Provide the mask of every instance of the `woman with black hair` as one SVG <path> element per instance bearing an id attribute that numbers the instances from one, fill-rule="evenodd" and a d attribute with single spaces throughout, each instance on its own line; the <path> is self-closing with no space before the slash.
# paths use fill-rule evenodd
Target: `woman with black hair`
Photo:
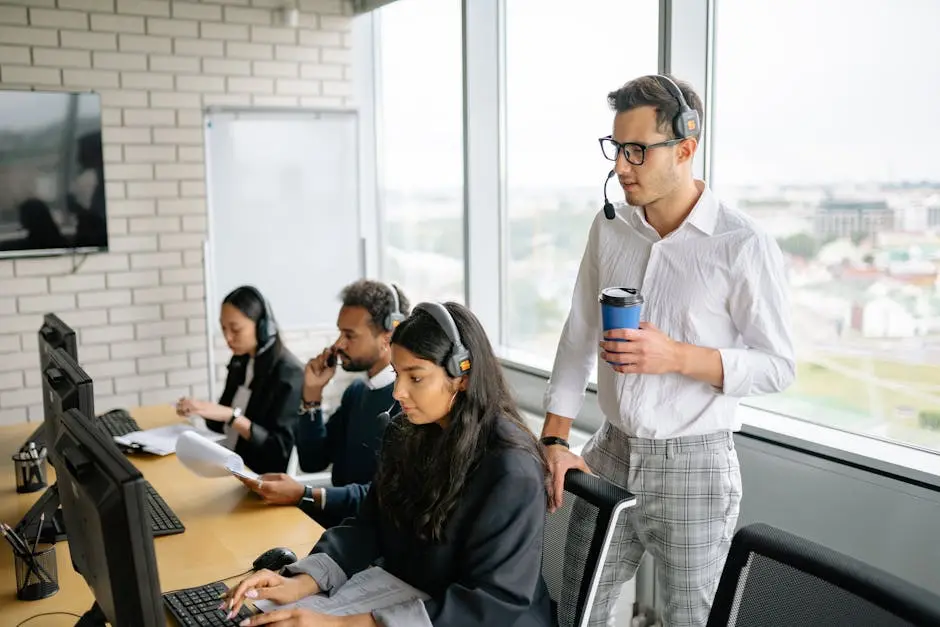
<path id="1" fill-rule="evenodd" d="M 325 532 L 308 557 L 284 569 L 281 574 L 260 570 L 231 590 L 223 605 L 236 613 L 245 599 L 267 599 L 282 605 L 312 594 L 335 592 L 352 576 L 375 563 L 431 598 L 350 617 L 323 616 L 304 609 L 277 610 L 245 620 L 242 625 L 339 626 L 429 626 L 546 627 L 551 625 L 549 599 L 540 572 L 546 500 L 546 465 L 539 443 L 524 424 L 481 324 L 469 310 L 457 304 L 422 303 L 397 327 L 391 338 L 392 363 L 397 373 L 394 396 L 403 409 L 386 430 L 377 476 L 357 517 Z"/>
<path id="2" fill-rule="evenodd" d="M 259 474 L 285 471 L 294 445 L 294 427 L 297 420 L 303 382 L 303 364 L 282 344 L 272 312 L 260 292 L 252 286 L 241 286 L 226 295 L 221 308 L 220 322 L 225 339 L 233 354 L 228 366 L 228 373 L 224 390 L 218 403 L 185 398 L 178 400 L 177 413 L 181 416 L 197 415 L 204 418 L 209 429 L 227 435 L 225 444 L 241 456 L 247 466 Z"/>

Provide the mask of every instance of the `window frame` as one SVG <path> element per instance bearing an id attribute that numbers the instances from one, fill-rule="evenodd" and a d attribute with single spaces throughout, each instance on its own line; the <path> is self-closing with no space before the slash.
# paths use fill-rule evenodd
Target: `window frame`
<path id="1" fill-rule="evenodd" d="M 505 2 L 513 0 L 463 0 L 464 141 L 465 301 L 480 318 L 500 356 L 504 370 L 522 409 L 541 415 L 543 394 L 550 372 L 517 360 L 518 351 L 505 350 L 506 308 L 505 262 L 508 258 L 506 247 L 506 147 Z M 940 453 L 905 444 L 833 428 L 753 407 L 745 400 L 741 405 L 743 435 L 932 489 L 940 491 Z M 674 10 L 678 0 L 660 0 L 659 72 L 673 72 L 702 87 L 706 112 L 701 154 L 694 167 L 695 176 L 711 182 L 714 169 L 712 134 L 714 101 L 715 13 L 718 0 L 679 0 L 682 11 Z M 574 424 L 577 431 L 594 432 L 604 422 L 597 401 L 596 384 L 587 385 L 583 408 Z M 374 94 L 373 111 L 381 109 L 381 94 Z M 377 214 L 381 221 L 381 199 Z M 496 277 L 498 289 L 492 289 Z"/>

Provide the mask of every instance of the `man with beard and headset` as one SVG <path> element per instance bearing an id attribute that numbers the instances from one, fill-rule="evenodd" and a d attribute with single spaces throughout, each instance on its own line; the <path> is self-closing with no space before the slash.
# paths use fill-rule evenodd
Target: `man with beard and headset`
<path id="1" fill-rule="evenodd" d="M 379 450 L 389 418 L 400 410 L 392 396 L 395 380 L 389 344 L 393 329 L 408 313 L 410 303 L 398 287 L 377 281 L 363 279 L 346 286 L 341 293 L 342 304 L 337 323 L 340 333 L 338 339 L 318 356 L 310 360 L 305 367 L 300 420 L 297 425 L 295 436 L 300 466 L 304 472 L 322 471 L 332 463 L 332 487 L 314 487 L 302 484 L 285 473 L 264 474 L 257 480 L 241 479 L 245 485 L 260 495 L 269 504 L 296 505 L 322 526 L 328 528 L 357 513 L 376 471 Z M 321 407 L 323 390 L 335 374 L 338 365 L 348 372 L 365 372 L 368 378 L 355 380 L 344 392 L 339 407 L 325 421 Z"/>

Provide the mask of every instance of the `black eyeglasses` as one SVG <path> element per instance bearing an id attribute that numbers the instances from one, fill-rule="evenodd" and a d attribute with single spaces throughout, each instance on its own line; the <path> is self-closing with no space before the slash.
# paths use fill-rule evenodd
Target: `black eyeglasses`
<path id="1" fill-rule="evenodd" d="M 610 136 L 606 136 L 598 139 L 605 158 L 611 161 L 617 161 L 618 153 L 623 152 L 625 158 L 628 163 L 637 166 L 644 165 L 647 150 L 659 147 L 672 146 L 680 143 L 684 140 L 680 138 L 672 139 L 648 145 L 630 142 L 620 144 Z"/>

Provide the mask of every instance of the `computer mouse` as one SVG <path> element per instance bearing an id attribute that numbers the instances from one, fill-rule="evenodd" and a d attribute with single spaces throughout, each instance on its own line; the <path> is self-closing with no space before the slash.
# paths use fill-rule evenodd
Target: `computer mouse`
<path id="1" fill-rule="evenodd" d="M 253 570 L 267 569 L 276 572 L 285 566 L 292 564 L 297 561 L 297 557 L 295 553 L 288 548 L 280 547 L 267 550 L 263 553 L 253 562 L 252 566 Z"/>

